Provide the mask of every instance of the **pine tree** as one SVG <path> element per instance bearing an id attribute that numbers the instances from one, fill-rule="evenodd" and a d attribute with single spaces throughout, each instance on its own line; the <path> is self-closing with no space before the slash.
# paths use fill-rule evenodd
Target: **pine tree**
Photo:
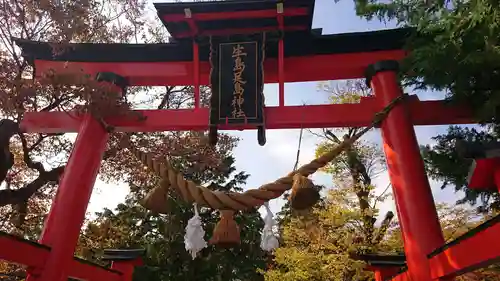
<path id="1" fill-rule="evenodd" d="M 466 188 L 467 167 L 470 161 L 458 158 L 452 147 L 456 138 L 482 140 L 486 138 L 499 139 L 498 114 L 500 107 L 500 73 L 497 68 L 500 63 L 500 6 L 497 0 L 457 1 L 412 1 L 397 0 L 386 3 L 373 2 L 364 0 L 355 0 L 357 14 L 368 19 L 378 19 L 382 21 L 395 20 L 400 26 L 415 28 L 405 47 L 410 51 L 408 56 L 403 62 L 402 78 L 405 86 L 421 89 L 444 91 L 452 103 L 465 104 L 471 109 L 476 120 L 484 125 L 483 132 L 456 127 L 450 127 L 448 133 L 436 137 L 437 145 L 425 147 L 423 152 L 430 177 L 443 181 L 443 187 L 454 186 L 456 190 L 462 190 L 467 194 L 459 203 L 467 202 L 473 204 L 480 202 L 478 209 L 482 211 L 498 208 L 498 196 L 490 193 L 473 191 Z"/>
<path id="2" fill-rule="evenodd" d="M 487 131 L 459 127 L 457 126 L 450 126 L 446 134 L 440 135 L 433 138 L 436 144 L 423 146 L 422 153 L 427 172 L 430 178 L 442 182 L 441 188 L 451 187 L 458 191 L 463 191 L 465 196 L 456 202 L 460 204 L 466 203 L 477 206 L 477 211 L 485 213 L 500 210 L 500 197 L 498 192 L 494 190 L 474 190 L 467 187 L 467 180 L 469 171 L 472 163 L 472 159 L 465 159 L 459 155 L 455 146 L 456 140 L 466 140 L 475 143 L 486 143 L 494 140 L 493 135 Z"/>
<path id="3" fill-rule="evenodd" d="M 404 62 L 403 77 L 406 85 L 424 89 L 443 90 L 449 95 L 450 99 L 456 102 L 463 102 L 471 107 L 479 121 L 486 122 L 498 123 L 496 112 L 500 104 L 497 97 L 500 90 L 498 66 L 500 62 L 500 8 L 497 1 L 491 0 L 466 1 L 462 0 L 452 1 L 440 1 L 396 0 L 389 3 L 375 3 L 363 0 L 355 0 L 358 14 L 368 19 L 377 18 L 384 21 L 389 20 L 395 20 L 401 26 L 412 27 L 416 30 L 408 41 L 407 47 L 411 52 Z"/>

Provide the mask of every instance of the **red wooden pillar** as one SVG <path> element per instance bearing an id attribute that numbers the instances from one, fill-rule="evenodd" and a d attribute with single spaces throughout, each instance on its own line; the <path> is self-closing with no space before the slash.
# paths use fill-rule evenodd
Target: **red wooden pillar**
<path id="1" fill-rule="evenodd" d="M 199 45 L 197 37 L 198 33 L 198 28 L 196 23 L 192 16 L 192 12 L 190 8 L 184 8 L 184 16 L 189 26 L 192 38 L 193 58 L 193 77 L 194 85 L 193 83 L 194 91 L 194 105 L 196 111 L 200 106 L 200 68 L 199 49 Z"/>
<path id="2" fill-rule="evenodd" d="M 54 199 L 52 200 L 53 204 L 51 206 L 49 213 L 46 218 L 44 222 L 44 227 L 41 234 L 41 237 L 39 241 L 42 244 L 50 246 L 52 245 L 51 241 L 48 239 L 53 236 L 52 235 L 48 233 L 55 228 L 51 226 L 54 224 L 54 215 L 56 212 L 55 210 L 57 206 L 58 205 L 54 203 L 59 201 L 58 199 L 60 191 L 60 189 L 57 189 L 56 192 Z M 59 177 L 59 182 L 63 181 L 62 180 L 62 174 L 60 178 Z"/>
<path id="3" fill-rule="evenodd" d="M 135 267 L 135 265 L 134 261 L 113 261 L 111 266 L 111 270 L 112 269 L 116 270 L 122 273 L 121 281 L 132 281 L 133 279 L 133 275 Z"/>
<path id="4" fill-rule="evenodd" d="M 143 262 L 141 257 L 144 253 L 144 250 L 140 249 L 130 249 L 126 250 L 112 249 L 105 249 L 102 258 L 103 261 L 111 261 L 111 269 L 121 272 L 122 274 L 119 281 L 132 281 L 135 267 L 143 265 Z M 97 281 L 105 281 L 103 280 L 94 280 Z"/>
<path id="5" fill-rule="evenodd" d="M 445 243 L 444 241 L 432 194 L 421 157 L 412 122 L 405 104 L 403 103 L 394 108 L 382 124 L 382 133 L 389 174 L 397 207 L 399 220 L 401 225 L 409 274 L 413 281 L 427 281 L 431 280 L 429 265 L 426 255 Z M 382 61 L 370 66 L 367 70 L 367 80 L 370 84 L 376 96 L 384 106 L 402 94 L 397 75 L 398 65 L 397 61 Z"/>
<path id="6" fill-rule="evenodd" d="M 96 81 L 100 82 L 104 87 L 108 87 L 108 91 L 119 93 L 117 94 L 123 95 L 126 87 L 128 83 L 126 79 L 113 73 L 109 72 L 101 72 L 96 75 Z M 44 227 L 39 242 L 45 245 L 51 246 L 52 242 L 50 239 L 54 236 L 49 233 L 53 228 L 55 214 L 59 212 L 55 210 L 61 205 L 54 203 L 59 201 L 59 194 L 61 189 L 59 188 L 56 192 L 50 211 L 44 223 Z M 73 152 L 68 160 L 68 164 L 70 162 L 73 155 Z M 62 177 L 65 175 L 61 175 L 59 182 L 62 182 Z"/>
<path id="7" fill-rule="evenodd" d="M 496 187 L 500 193 L 500 165 L 497 165 L 494 171 L 494 179 Z"/>
<path id="8" fill-rule="evenodd" d="M 73 258 L 74 251 L 84 219 L 85 214 L 106 145 L 108 134 L 104 129 L 102 125 L 89 115 L 85 116 L 76 140 L 73 151 L 69 160 L 62 178 L 56 199 L 53 203 L 48 221 L 48 227 L 44 230 L 44 234 L 41 240 L 50 242 L 51 251 L 43 269 L 38 274 L 29 276 L 28 281 L 58 281 L 67 280 L 67 269 Z"/>
<path id="9" fill-rule="evenodd" d="M 389 278 L 393 276 L 397 275 L 401 268 L 397 267 L 391 267 L 383 266 L 385 267 L 379 266 L 370 266 L 366 269 L 374 272 L 375 281 L 385 281 Z"/>

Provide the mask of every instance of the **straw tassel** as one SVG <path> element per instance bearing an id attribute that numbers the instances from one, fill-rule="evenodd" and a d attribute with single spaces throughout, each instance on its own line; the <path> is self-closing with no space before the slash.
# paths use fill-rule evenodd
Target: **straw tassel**
<path id="1" fill-rule="evenodd" d="M 171 207 L 169 203 L 168 192 L 168 184 L 165 180 L 161 180 L 160 185 L 152 189 L 141 202 L 142 206 L 154 212 L 162 214 L 166 214 L 170 212 Z"/>
<path id="2" fill-rule="evenodd" d="M 316 204 L 320 198 L 319 192 L 311 180 L 297 173 L 293 177 L 293 183 L 290 198 L 291 207 L 296 210 L 302 210 L 310 208 Z"/>
<path id="3" fill-rule="evenodd" d="M 229 248 L 240 243 L 240 230 L 237 224 L 234 220 L 234 211 L 230 210 L 220 210 L 221 217 L 220 220 L 214 228 L 212 237 L 209 242 L 211 244 L 215 244 L 220 246 Z"/>

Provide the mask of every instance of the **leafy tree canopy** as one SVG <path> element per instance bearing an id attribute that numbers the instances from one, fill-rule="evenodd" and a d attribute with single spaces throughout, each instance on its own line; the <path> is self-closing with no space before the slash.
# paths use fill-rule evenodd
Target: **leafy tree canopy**
<path id="1" fill-rule="evenodd" d="M 436 136 L 432 139 L 437 143 L 430 145 L 422 146 L 422 152 L 427 172 L 430 178 L 442 182 L 441 188 L 445 188 L 449 186 L 453 187 L 458 191 L 463 191 L 465 196 L 456 202 L 460 204 L 466 203 L 477 206 L 477 211 L 484 212 L 496 211 L 500 210 L 500 198 L 497 190 L 474 190 L 467 187 L 467 177 L 472 163 L 472 159 L 465 159 L 460 156 L 455 148 L 455 140 L 460 139 L 473 142 L 484 143 L 493 141 L 493 135 L 485 131 L 472 128 L 466 128 L 455 126 L 450 126 L 446 134 Z"/>
<path id="2" fill-rule="evenodd" d="M 384 238 L 387 232 L 391 228 L 393 216 L 392 212 L 387 213 L 379 226 L 374 226 L 379 212 L 377 205 L 388 196 L 384 193 L 376 195 L 372 181 L 385 167 L 380 148 L 368 142 L 358 142 L 351 149 L 340 155 L 322 170 L 332 175 L 335 189 L 329 190 L 327 198 L 317 204 L 312 212 L 289 212 L 284 214 L 281 223 L 282 245 L 276 252 L 272 268 L 265 273 L 266 280 L 370 280 L 371 274 L 362 270 L 365 266 L 363 262 L 352 260 L 350 253 L 366 252 L 389 251 L 392 247 L 386 247 Z M 343 103 L 356 102 L 362 95 L 369 95 L 370 91 L 360 79 L 332 87 L 326 84 L 322 84 L 320 89 L 329 93 L 333 103 Z M 315 152 L 319 155 L 339 144 L 343 138 L 342 134 L 353 135 L 357 133 L 358 128 L 352 128 L 345 130 L 324 130 L 319 134 L 315 134 L 322 139 Z"/>
<path id="3" fill-rule="evenodd" d="M 368 19 L 395 20 L 399 25 L 415 27 L 418 33 L 410 39 L 407 46 L 411 51 L 405 62 L 404 76 L 406 84 L 424 89 L 443 90 L 455 101 L 465 102 L 472 107 L 479 121 L 497 123 L 497 113 L 499 105 L 498 92 L 500 90 L 498 65 L 500 64 L 500 13 L 499 2 L 494 0 L 485 0 L 465 1 L 461 0 L 449 1 L 409 1 L 397 0 L 386 3 L 374 1 L 356 0 L 356 9 L 358 14 Z"/>
<path id="4" fill-rule="evenodd" d="M 399 26 L 413 27 L 417 31 L 408 41 L 407 48 L 411 51 L 403 64 L 403 80 L 405 85 L 419 89 L 431 89 L 445 92 L 450 101 L 467 105 L 471 108 L 477 121 L 486 125 L 481 129 L 471 129 L 456 127 L 450 127 L 447 133 L 433 138 L 438 144 L 426 146 L 423 150 L 426 166 L 430 176 L 443 182 L 443 187 L 452 186 L 465 192 L 465 197 L 459 203 L 481 203 L 477 210 L 499 209 L 498 193 L 472 191 L 466 188 L 466 181 L 470 160 L 460 159 L 454 150 L 454 139 L 465 139 L 481 143 L 489 139 L 499 140 L 499 131 L 500 81 L 500 6 L 497 0 L 410 1 L 398 0 L 388 2 L 378 1 L 355 0 L 357 14 L 368 19 L 376 19 L 384 21 L 395 20 Z"/>

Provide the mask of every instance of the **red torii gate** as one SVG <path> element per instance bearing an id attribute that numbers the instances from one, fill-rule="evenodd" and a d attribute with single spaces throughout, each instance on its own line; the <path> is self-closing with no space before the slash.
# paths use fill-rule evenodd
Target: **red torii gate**
<path id="1" fill-rule="evenodd" d="M 147 119 L 143 121 L 123 118 L 110 118 L 105 121 L 118 131 L 141 132 L 176 130 L 207 130 L 209 126 L 209 109 L 200 107 L 199 86 L 209 84 L 208 48 L 203 45 L 204 36 L 213 35 L 257 33 L 278 31 L 276 42 L 269 43 L 264 64 L 265 83 L 279 82 L 279 107 L 265 107 L 265 127 L 269 129 L 339 127 L 356 127 L 370 124 L 374 114 L 402 94 L 397 77 L 397 61 L 405 57 L 402 47 L 410 30 L 401 29 L 338 35 L 317 35 L 315 30 L 311 31 L 312 13 L 314 1 L 298 0 L 285 2 L 263 1 L 237 1 L 198 3 L 168 3 L 156 4 L 159 16 L 175 39 L 172 44 L 73 44 L 65 53 L 53 56 L 50 44 L 18 40 L 24 56 L 35 66 L 37 78 L 50 69 L 57 72 L 95 75 L 105 72 L 112 72 L 126 81 L 128 86 L 195 85 L 195 107 L 190 109 L 170 110 L 140 110 Z M 427 255 L 442 246 L 444 242 L 431 191 L 420 154 L 413 125 L 432 125 L 473 123 L 470 113 L 465 108 L 449 107 L 442 101 L 420 101 L 415 96 L 394 108 L 381 127 L 389 172 L 404 240 L 408 272 L 398 276 L 393 280 L 435 280 L 458 273 L 476 263 L 490 259 L 493 251 L 486 251 L 470 260 L 462 249 L 483 244 L 474 241 L 442 252 L 429 260 Z M 32 274 L 28 280 L 58 281 L 68 277 L 72 256 L 109 134 L 89 115 L 73 115 L 63 112 L 31 112 L 25 114 L 21 127 L 27 132 L 45 133 L 78 132 L 77 138 L 40 241 L 51 248 L 44 264 L 38 266 L 37 274 Z M 284 106 L 284 82 L 345 79 L 365 77 L 373 90 L 374 97 L 365 98 L 358 104 L 299 106 Z M 220 125 L 221 129 L 252 129 L 256 126 L 236 126 Z M 88 280 L 99 280 L 97 274 Z M 455 270 L 438 271 L 445 267 Z"/>

